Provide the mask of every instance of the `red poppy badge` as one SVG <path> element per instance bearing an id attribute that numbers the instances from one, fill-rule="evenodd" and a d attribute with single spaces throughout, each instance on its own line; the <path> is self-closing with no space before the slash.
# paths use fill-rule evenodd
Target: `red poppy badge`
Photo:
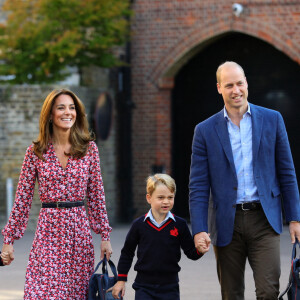
<path id="1" fill-rule="evenodd" d="M 176 237 L 177 235 L 178 237 L 178 229 L 174 227 L 174 229 L 171 229 L 170 232 L 171 235 Z"/>

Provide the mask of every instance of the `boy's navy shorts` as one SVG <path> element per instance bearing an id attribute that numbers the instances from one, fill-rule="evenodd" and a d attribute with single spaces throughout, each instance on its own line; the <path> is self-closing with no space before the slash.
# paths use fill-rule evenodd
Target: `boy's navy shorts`
<path id="1" fill-rule="evenodd" d="M 134 282 L 132 286 L 135 291 L 135 300 L 180 300 L 179 285 L 176 281 L 176 283 L 166 284 L 142 284 Z"/>

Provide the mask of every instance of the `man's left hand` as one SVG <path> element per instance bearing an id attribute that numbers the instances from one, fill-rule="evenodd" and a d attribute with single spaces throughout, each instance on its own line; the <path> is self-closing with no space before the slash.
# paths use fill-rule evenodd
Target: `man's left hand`
<path id="1" fill-rule="evenodd" d="M 295 222 L 291 221 L 289 225 L 289 229 L 291 238 L 291 242 L 294 243 L 295 243 L 295 238 L 297 238 L 300 243 L 300 224 L 299 222 Z"/>

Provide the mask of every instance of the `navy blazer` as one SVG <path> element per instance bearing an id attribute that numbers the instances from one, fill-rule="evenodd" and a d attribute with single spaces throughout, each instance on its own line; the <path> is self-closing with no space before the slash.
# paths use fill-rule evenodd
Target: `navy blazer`
<path id="1" fill-rule="evenodd" d="M 190 176 L 190 212 L 193 235 L 202 232 L 210 232 L 212 243 L 218 246 L 224 246 L 230 244 L 233 234 L 238 184 L 228 130 L 223 110 L 197 125 L 195 129 L 192 147 L 192 154 Z M 250 105 L 252 124 L 252 143 L 254 179 L 258 190 L 259 198 L 266 216 L 270 224 L 276 233 L 282 233 L 282 202 L 285 212 L 286 221 L 300 220 L 299 194 L 295 170 L 283 118 L 279 112 L 251 104 Z"/>

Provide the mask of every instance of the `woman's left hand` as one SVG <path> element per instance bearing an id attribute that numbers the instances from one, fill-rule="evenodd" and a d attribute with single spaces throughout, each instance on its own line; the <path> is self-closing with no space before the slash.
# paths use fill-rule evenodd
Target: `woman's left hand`
<path id="1" fill-rule="evenodd" d="M 113 251 L 112 250 L 111 244 L 110 241 L 102 241 L 101 244 L 101 254 L 100 259 L 102 260 L 104 258 L 104 254 L 106 254 L 107 260 L 109 260 L 111 256 Z"/>

